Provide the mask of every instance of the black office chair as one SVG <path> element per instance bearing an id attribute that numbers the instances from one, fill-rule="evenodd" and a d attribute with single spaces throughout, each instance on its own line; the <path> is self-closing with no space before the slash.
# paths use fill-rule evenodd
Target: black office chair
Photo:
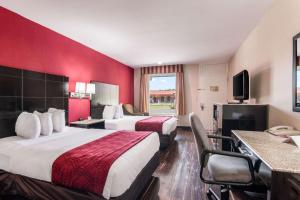
<path id="1" fill-rule="evenodd" d="M 255 182 L 254 167 L 251 158 L 247 156 L 240 153 L 223 151 L 219 150 L 214 150 L 210 144 L 208 138 L 213 138 L 218 139 L 229 140 L 234 147 L 234 142 L 231 137 L 217 136 L 207 135 L 202 123 L 198 116 L 193 113 L 192 112 L 189 116 L 190 123 L 197 145 L 199 160 L 201 168 L 200 171 L 200 177 L 203 182 L 209 184 L 213 184 L 225 186 L 226 189 L 230 189 L 232 185 L 233 186 L 243 187 L 251 186 Z M 207 166 L 210 177 L 210 179 L 206 179 L 203 175 L 203 171 Z M 207 194 L 209 196 L 214 195 L 218 199 L 215 193 L 210 189 Z M 228 192 L 228 190 L 223 190 L 223 192 Z"/>

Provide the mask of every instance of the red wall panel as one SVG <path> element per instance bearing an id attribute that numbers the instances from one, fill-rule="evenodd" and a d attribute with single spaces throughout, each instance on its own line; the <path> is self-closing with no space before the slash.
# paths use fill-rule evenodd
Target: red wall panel
<path id="1" fill-rule="evenodd" d="M 13 67 L 36 71 L 68 76 L 70 81 L 69 91 L 74 91 L 76 81 L 87 82 L 93 80 L 106 83 L 117 84 L 120 88 L 120 102 L 125 103 L 133 103 L 133 69 L 119 62 L 66 37 L 27 19 L 0 6 L 0 65 Z M 70 121 L 76 120 L 80 117 L 87 117 L 89 114 L 90 105 L 88 100 L 69 99 L 69 107 L 70 111 L 69 117 Z"/>

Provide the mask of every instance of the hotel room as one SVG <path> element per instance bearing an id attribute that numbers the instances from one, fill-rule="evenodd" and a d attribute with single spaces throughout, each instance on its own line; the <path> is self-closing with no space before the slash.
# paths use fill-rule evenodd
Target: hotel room
<path id="1" fill-rule="evenodd" d="M 209 0 L 166 0 L 156 1 L 134 0 L 129 1 L 77 0 L 0 0 L 0 200 L 186 200 L 300 200 L 300 7 L 300 0 L 229 0 L 225 1 Z"/>

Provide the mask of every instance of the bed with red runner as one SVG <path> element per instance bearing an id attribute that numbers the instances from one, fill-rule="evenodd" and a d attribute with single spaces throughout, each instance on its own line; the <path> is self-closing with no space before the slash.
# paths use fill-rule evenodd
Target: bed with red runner
<path id="1" fill-rule="evenodd" d="M 30 199 L 50 199 L 57 200 L 64 199 L 69 200 L 73 199 L 86 200 L 107 200 L 105 199 L 123 200 L 144 199 L 139 197 L 151 188 L 152 194 L 157 194 L 159 183 L 158 179 L 153 176 L 154 171 L 159 164 L 159 138 L 157 133 L 150 131 L 139 132 L 137 131 L 120 131 L 66 127 L 63 132 L 33 139 L 25 139 L 15 136 L 0 139 L 0 157 L 3 165 L 0 165 L 0 195 L 19 195 L 24 196 Z"/>
<path id="2" fill-rule="evenodd" d="M 70 188 L 91 192 L 100 195 L 102 195 L 103 190 L 109 170 L 114 161 L 127 151 L 152 133 L 148 131 L 146 132 L 119 131 L 109 135 L 78 147 L 65 153 L 55 160 L 52 167 L 52 182 L 58 185 L 61 185 Z"/>
<path id="3" fill-rule="evenodd" d="M 175 117 L 165 116 L 129 116 L 127 115 L 123 117 L 116 119 L 106 119 L 105 122 L 105 129 L 110 130 L 119 130 L 142 131 L 151 131 L 156 132 L 159 134 L 160 144 L 160 150 L 165 149 L 173 142 L 176 135 L 177 124 L 177 120 Z"/>
<path id="4" fill-rule="evenodd" d="M 158 133 L 159 133 L 160 143 L 160 148 L 161 150 L 165 149 L 175 140 L 176 134 L 176 127 L 177 123 L 175 122 L 174 121 L 175 118 L 174 117 L 166 116 L 152 116 L 144 119 L 138 120 L 135 124 L 135 130 L 138 131 L 154 131 Z M 163 129 L 163 128 L 166 123 L 167 122 L 172 120 L 173 122 L 173 127 L 175 124 L 174 130 L 173 130 L 168 134 L 164 134 Z"/>
<path id="5" fill-rule="evenodd" d="M 173 117 L 163 116 L 154 116 L 138 121 L 135 125 L 135 130 L 138 131 L 152 131 L 160 133 L 162 133 L 162 130 L 164 122 L 172 118 Z"/>

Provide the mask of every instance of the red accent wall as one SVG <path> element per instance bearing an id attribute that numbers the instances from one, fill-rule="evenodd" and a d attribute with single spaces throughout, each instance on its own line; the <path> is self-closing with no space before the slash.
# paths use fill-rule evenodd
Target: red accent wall
<path id="1" fill-rule="evenodd" d="M 13 67 L 36 71 L 68 76 L 70 81 L 69 91 L 74 91 L 75 86 L 75 82 L 79 81 L 84 82 L 88 82 L 92 80 L 119 85 L 120 95 L 120 102 L 125 103 L 133 103 L 133 87 L 134 73 L 133 69 L 121 63 L 79 43 L 40 25 L 2 7 L 0 7 L 0 65 Z M 90 113 L 90 105 L 89 100 L 69 99 L 69 117 L 70 121 L 76 120 L 80 117 L 87 117 Z"/>

